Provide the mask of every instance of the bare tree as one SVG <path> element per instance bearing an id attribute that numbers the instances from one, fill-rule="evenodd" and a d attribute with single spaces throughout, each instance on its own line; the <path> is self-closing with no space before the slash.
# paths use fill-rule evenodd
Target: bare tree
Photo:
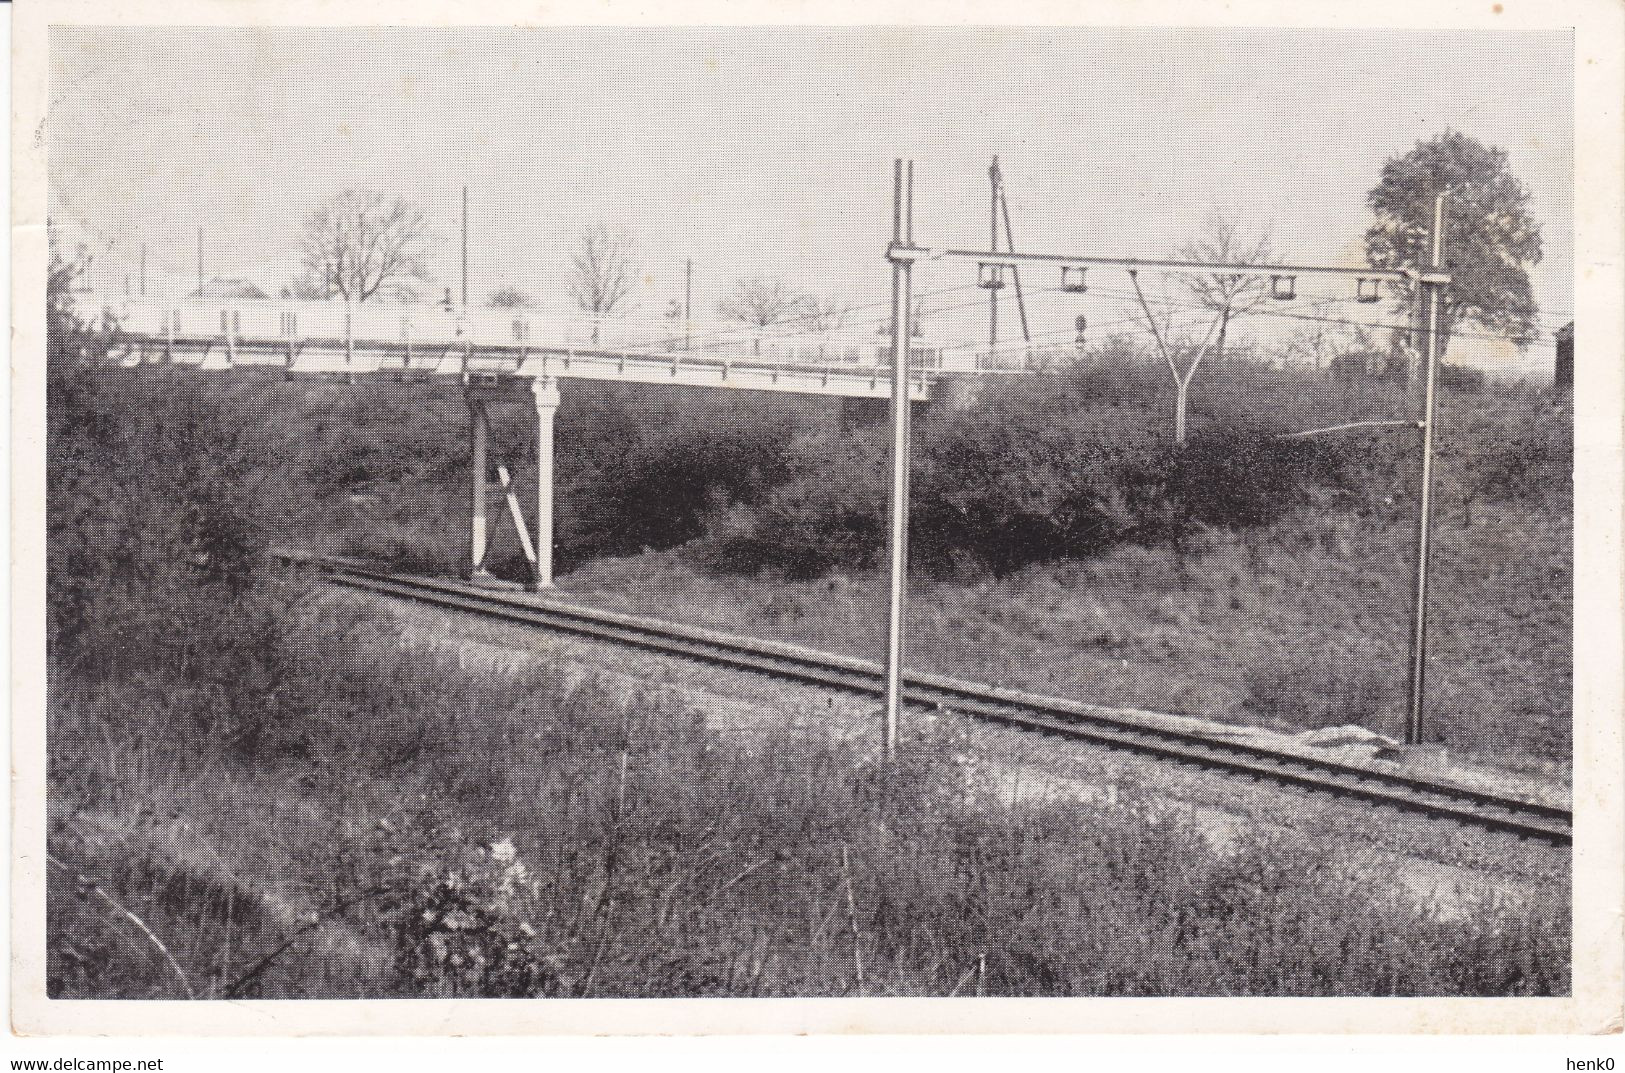
<path id="1" fill-rule="evenodd" d="M 732 294 L 719 303 L 718 309 L 721 316 L 759 328 L 801 319 L 808 315 L 811 300 L 805 295 L 790 288 L 779 278 L 757 277 L 738 281 Z"/>
<path id="2" fill-rule="evenodd" d="M 777 324 L 804 320 L 809 311 L 811 300 L 803 293 L 790 289 L 781 278 L 754 277 L 737 281 L 733 292 L 719 303 L 718 311 L 725 318 L 738 321 L 758 329 L 764 329 Z M 753 340 L 754 349 L 759 353 L 761 340 Z"/>
<path id="3" fill-rule="evenodd" d="M 1186 417 L 1189 386 L 1199 365 L 1208 351 L 1221 318 L 1216 314 L 1200 345 L 1188 340 L 1182 341 L 1175 336 L 1171 313 L 1165 308 L 1161 318 L 1154 314 L 1141 289 L 1137 272 L 1130 270 L 1129 274 L 1137 297 L 1156 345 L 1169 368 L 1176 388 L 1176 404 L 1174 428 L 1175 444 L 1183 445 L 1186 438 Z"/>
<path id="4" fill-rule="evenodd" d="M 925 315 L 924 298 L 918 298 L 913 301 L 910 322 L 910 333 L 912 338 L 920 338 L 924 336 L 923 325 L 923 319 Z M 893 319 L 889 314 L 878 324 L 876 334 L 882 337 L 889 338 L 893 335 L 894 329 Z"/>
<path id="5" fill-rule="evenodd" d="M 1368 327 L 1357 325 L 1338 325 L 1315 321 L 1304 325 L 1285 339 L 1280 348 L 1283 365 L 1299 365 L 1310 364 L 1317 373 L 1329 366 L 1335 367 L 1338 358 L 1352 354 L 1359 355 L 1363 363 L 1372 358 L 1384 356 L 1374 333 Z M 1404 369 L 1404 354 L 1396 347 L 1390 347 L 1380 370 L 1384 375 L 1395 376 L 1397 369 Z"/>
<path id="6" fill-rule="evenodd" d="M 818 333 L 831 332 L 842 328 L 852 311 L 851 305 L 839 297 L 831 295 L 822 297 L 804 296 L 803 307 L 800 319 L 808 331 Z"/>
<path id="7" fill-rule="evenodd" d="M 1296 330 L 1282 344 L 1283 365 L 1292 365 L 1311 363 L 1315 372 L 1320 372 L 1327 361 L 1335 352 L 1337 347 L 1336 333 L 1319 321 L 1306 324 Z"/>
<path id="8" fill-rule="evenodd" d="M 585 230 L 581 236 L 577 252 L 573 255 L 570 290 L 579 308 L 592 318 L 592 342 L 599 342 L 601 320 L 629 307 L 629 300 L 636 271 L 634 262 L 635 242 L 627 232 L 612 232 L 600 222 Z"/>
<path id="9" fill-rule="evenodd" d="M 319 287 L 323 297 L 337 296 L 358 302 L 370 299 L 382 288 L 393 290 L 429 278 L 424 264 L 427 229 L 423 211 L 408 200 L 372 190 L 346 190 L 325 202 L 306 218 L 301 245 L 307 280 L 299 286 L 308 293 Z"/>
<path id="10" fill-rule="evenodd" d="M 1270 299 L 1268 282 L 1260 277 L 1220 273 L 1212 275 L 1192 275 L 1182 277 L 1182 283 L 1194 299 L 1217 317 L 1217 338 L 1213 348 L 1216 360 L 1223 361 L 1229 323 L 1251 312 Z M 1179 248 L 1176 256 L 1183 260 L 1213 263 L 1262 265 L 1270 263 L 1273 257 L 1270 237 L 1267 231 L 1253 238 L 1242 237 L 1237 221 L 1214 211 L 1206 220 L 1201 235 Z"/>

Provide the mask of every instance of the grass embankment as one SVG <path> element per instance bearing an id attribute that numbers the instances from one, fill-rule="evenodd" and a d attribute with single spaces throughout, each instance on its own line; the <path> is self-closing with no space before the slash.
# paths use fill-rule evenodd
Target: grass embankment
<path id="1" fill-rule="evenodd" d="M 1304 444 L 1270 440 L 1271 433 L 1405 413 L 1415 402 L 1389 383 L 1347 382 L 1239 362 L 1204 370 L 1193 395 L 1192 444 L 1181 452 L 1167 444 L 1167 375 L 1119 354 L 1042 378 L 995 383 L 969 414 L 934 414 L 921 423 L 916 468 L 912 657 L 920 667 L 1096 701 L 1290 728 L 1354 722 L 1397 737 L 1403 716 L 1414 565 L 1415 432 L 1401 429 L 1339 433 Z M 842 424 L 837 402 L 569 383 L 559 418 L 558 527 L 564 593 L 615 607 L 869 655 L 879 652 L 886 470 L 882 429 Z M 1566 400 L 1515 385 L 1447 393 L 1442 401 L 1431 616 L 1430 733 L 1460 754 L 1566 782 L 1571 740 L 1571 411 Z M 405 569 L 452 573 L 466 570 L 467 412 L 454 386 L 309 384 L 263 379 L 221 385 L 254 450 L 283 539 L 329 551 L 378 557 Z M 496 439 L 523 489 L 532 488 L 533 423 L 528 404 L 495 409 Z M 521 576 L 517 544 L 500 509 L 491 558 L 499 573 Z"/>
<path id="2" fill-rule="evenodd" d="M 1288 730 L 1352 723 L 1402 738 L 1414 528 L 1399 522 L 1379 531 L 1353 521 L 1296 514 L 1261 538 L 1216 533 L 1199 556 L 1182 562 L 1170 549 L 1116 548 L 1084 561 L 1028 566 L 1012 575 L 970 583 L 916 578 L 910 598 L 909 663 L 920 669 L 1111 705 L 1185 714 Z M 1470 531 L 1446 523 L 1438 534 L 1432 581 L 1428 718 L 1432 735 L 1465 756 L 1566 783 L 1569 777 L 1569 518 L 1525 513 L 1506 520 L 1482 515 Z M 743 578 L 706 569 L 678 550 L 596 561 L 561 580 L 560 598 L 878 659 L 884 648 L 886 578 L 873 570 L 798 581 L 781 575 Z"/>
<path id="3" fill-rule="evenodd" d="M 1259 840 L 1219 853 L 1177 818 L 1134 803 L 1000 805 L 962 764 L 953 736 L 910 741 L 895 777 L 881 779 L 870 756 L 822 737 L 741 743 L 706 728 L 703 714 L 650 698 L 619 699 L 589 684 L 569 687 L 550 671 L 474 672 L 402 643 L 386 624 L 311 602 L 295 583 L 263 574 L 267 521 L 250 489 L 266 460 L 208 392 L 112 371 L 79 378 L 54 366 L 50 392 L 49 760 L 51 873 L 45 940 L 53 997 L 250 997 L 1021 994 L 1548 994 L 1568 989 L 1567 899 L 1524 906 L 1483 902 L 1446 921 L 1415 899 L 1347 873 L 1325 848 Z"/>
<path id="4" fill-rule="evenodd" d="M 1261 838 L 1220 854 L 1177 817 L 1129 802 L 1008 807 L 960 765 L 952 736 L 910 741 L 896 777 L 882 780 L 871 755 L 823 738 L 786 735 L 748 745 L 707 731 L 702 716 L 651 699 L 624 704 L 587 684 L 568 689 L 548 671 L 480 674 L 397 644 L 382 623 L 306 610 L 281 643 L 280 694 L 255 733 L 225 738 L 167 670 L 94 689 L 62 688 L 52 700 L 52 854 L 99 884 L 165 941 L 192 991 L 202 997 L 897 995 L 1507 994 L 1566 990 L 1566 906 L 1479 904 L 1447 922 L 1405 895 L 1344 872 L 1331 851 Z M 79 897 L 69 876 L 52 876 L 48 938 L 51 993 L 58 997 L 180 997 L 183 986 L 154 946 L 98 899 Z"/>

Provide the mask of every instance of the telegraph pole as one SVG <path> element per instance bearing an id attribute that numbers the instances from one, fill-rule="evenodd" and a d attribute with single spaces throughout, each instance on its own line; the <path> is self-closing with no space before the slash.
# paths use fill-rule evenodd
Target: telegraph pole
<path id="1" fill-rule="evenodd" d="M 468 189 L 465 184 L 462 189 L 462 230 L 461 253 L 461 297 L 462 305 L 466 310 L 468 303 Z"/>
<path id="2" fill-rule="evenodd" d="M 1001 216 L 1003 221 L 1006 247 L 1011 254 L 1015 252 L 1007 199 L 998 158 L 995 154 L 989 169 L 991 192 L 990 237 L 990 251 L 1000 250 L 999 229 Z M 1024 342 L 1031 341 L 1021 284 L 1019 267 L 1013 263 L 1008 266 L 1015 293 Z M 990 321 L 989 348 L 991 353 L 997 344 L 998 291 L 1003 280 L 999 278 L 990 287 Z"/>
<path id="3" fill-rule="evenodd" d="M 203 295 L 204 280 L 203 229 L 200 225 L 197 230 L 197 293 L 200 299 Z"/>
<path id="4" fill-rule="evenodd" d="M 139 276 L 140 284 L 139 292 L 142 297 L 145 297 L 147 293 L 146 276 L 146 270 L 147 248 L 146 243 L 142 242 L 140 249 L 140 272 Z"/>
<path id="5" fill-rule="evenodd" d="M 685 264 L 684 328 L 685 326 L 684 349 L 687 350 L 691 348 L 691 308 L 692 286 L 692 259 L 688 258 Z"/>
<path id="6" fill-rule="evenodd" d="M 892 266 L 892 382 L 891 386 L 892 478 L 890 521 L 890 573 L 886 671 L 884 750 L 887 760 L 895 758 L 901 705 L 902 669 L 908 557 L 907 542 L 909 491 L 909 438 L 910 420 L 909 375 L 912 262 L 916 255 L 912 239 L 912 160 L 907 163 L 907 185 L 904 179 L 904 161 L 894 160 L 894 203 L 892 243 L 886 254 Z"/>
<path id="7" fill-rule="evenodd" d="M 1435 280 L 1423 280 L 1427 321 L 1426 372 L 1423 429 L 1421 486 L 1419 506 L 1415 596 L 1413 608 L 1408 697 L 1409 702 L 1405 732 L 1406 745 L 1422 744 L 1425 695 L 1428 573 L 1431 547 L 1432 472 L 1437 401 L 1437 380 L 1440 358 L 1438 343 L 1441 283 Z M 1435 275 L 1441 267 L 1445 192 L 1439 194 L 1435 201 L 1430 265 Z"/>
<path id="8" fill-rule="evenodd" d="M 1019 267 L 1012 266 L 1012 278 L 1024 342 L 1030 343 L 1031 341 L 1021 282 Z M 1003 221 L 1007 248 L 1011 254 L 1015 252 L 1006 192 L 1002 180 L 1002 172 L 1000 172 L 997 187 L 999 204 Z M 997 250 L 997 242 L 993 247 Z"/>

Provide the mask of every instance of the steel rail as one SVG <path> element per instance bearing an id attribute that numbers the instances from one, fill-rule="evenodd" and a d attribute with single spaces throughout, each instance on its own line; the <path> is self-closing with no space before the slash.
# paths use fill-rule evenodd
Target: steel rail
<path id="1" fill-rule="evenodd" d="M 1126 711 L 913 672 L 904 679 L 906 703 L 1100 745 L 1168 761 L 1332 795 L 1560 846 L 1570 845 L 1572 817 L 1570 809 L 1449 782 L 1153 724 Z M 278 551 L 284 561 L 309 563 L 337 584 L 383 595 L 824 687 L 873 696 L 884 695 L 884 668 L 868 661 L 640 617 L 479 589 L 465 584 L 390 573 L 350 561 Z"/>

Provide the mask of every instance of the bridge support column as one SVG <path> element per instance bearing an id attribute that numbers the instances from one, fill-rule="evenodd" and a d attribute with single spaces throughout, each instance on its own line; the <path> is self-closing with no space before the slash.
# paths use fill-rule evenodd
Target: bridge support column
<path id="1" fill-rule="evenodd" d="M 561 397 L 556 378 L 540 377 L 532 380 L 531 389 L 535 403 L 538 422 L 537 451 L 537 511 L 535 548 L 537 556 L 536 586 L 543 589 L 553 587 L 554 507 L 554 419 Z"/>
<path id="2" fill-rule="evenodd" d="M 472 504 L 471 527 L 471 580 L 478 582 L 491 577 L 485 565 L 487 550 L 487 449 L 489 426 L 488 417 L 482 401 L 470 394 L 467 399 L 471 420 L 472 456 Z"/>

